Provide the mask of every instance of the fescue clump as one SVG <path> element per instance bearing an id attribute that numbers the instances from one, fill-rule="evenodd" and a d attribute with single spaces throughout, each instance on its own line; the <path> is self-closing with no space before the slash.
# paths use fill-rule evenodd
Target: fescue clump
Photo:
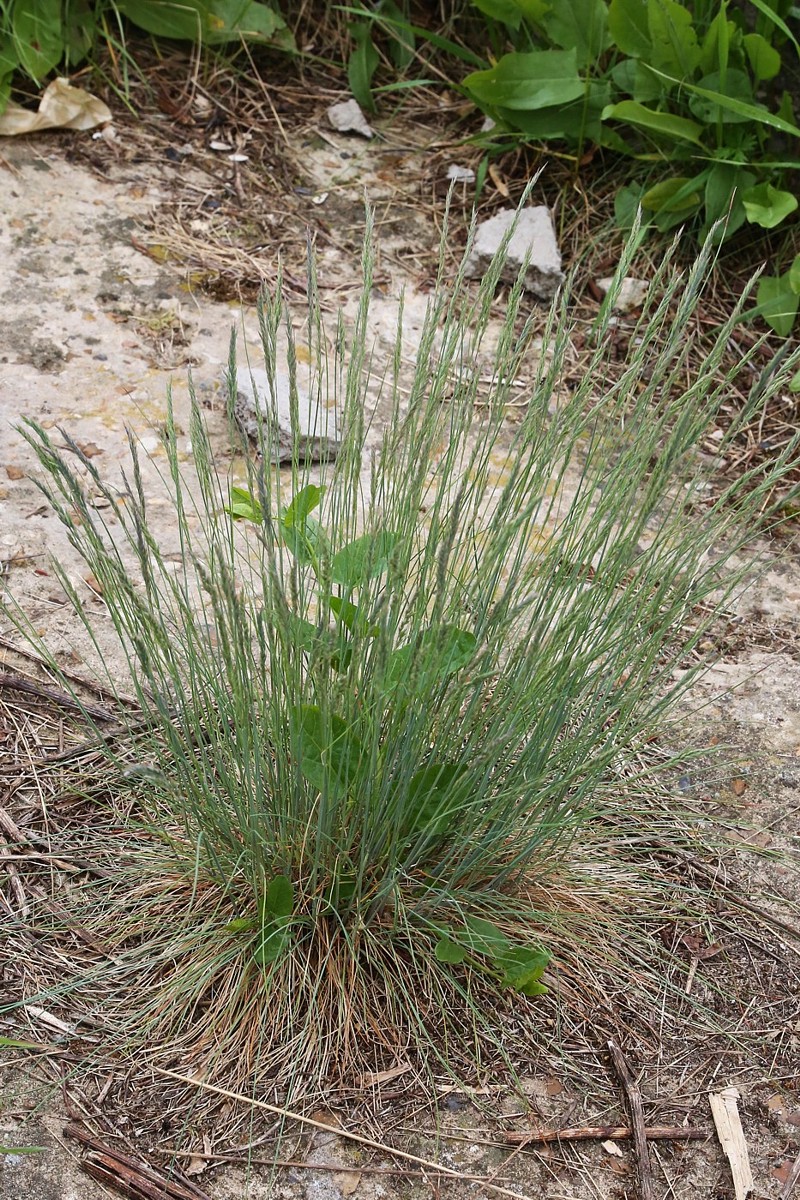
<path id="1" fill-rule="evenodd" d="M 123 507 L 94 464 L 66 439 L 107 508 L 93 506 L 70 457 L 33 421 L 25 429 L 44 471 L 40 485 L 97 582 L 131 674 L 106 686 L 134 689 L 141 712 L 102 746 L 111 768 L 109 790 L 126 801 L 114 884 L 94 884 L 77 898 L 85 923 L 110 951 L 81 981 L 89 991 L 104 979 L 103 1019 L 130 1047 L 139 1038 L 212 1080 L 299 1090 L 392 1066 L 405 1053 L 469 1076 L 483 1056 L 511 1054 L 508 1005 L 555 1014 L 579 985 L 580 963 L 619 962 L 654 897 L 635 869 L 634 830 L 648 842 L 647 779 L 671 759 L 657 744 L 696 670 L 691 653 L 744 577 L 734 557 L 754 530 L 775 521 L 776 489 L 797 451 L 790 446 L 774 464 L 710 490 L 715 465 L 696 449 L 727 397 L 730 380 L 713 385 L 736 315 L 720 331 L 703 373 L 693 378 L 686 365 L 708 257 L 682 276 L 665 260 L 621 367 L 608 371 L 611 305 L 598 320 L 590 369 L 568 385 L 572 328 L 567 295 L 554 303 L 542 344 L 534 343 L 522 284 L 512 287 L 500 325 L 492 320 L 502 256 L 478 287 L 440 271 L 410 374 L 404 353 L 402 312 L 392 361 L 375 362 L 367 333 L 373 254 L 367 234 L 362 305 L 352 329 L 340 320 L 327 341 L 310 268 L 308 330 L 313 394 L 338 407 L 343 442 L 339 454 L 315 465 L 272 465 L 267 421 L 259 454 L 236 459 L 236 485 L 194 399 L 191 414 L 192 470 L 182 467 L 171 404 L 164 432 L 169 494 L 183 549 L 179 570 L 166 560 L 153 529 L 136 440 L 131 438 L 130 498 Z M 293 390 L 298 386 L 292 327 L 279 288 L 259 306 L 265 367 L 274 378 L 283 343 Z M 798 369 L 787 360 L 763 381 L 717 446 L 721 462 L 738 430 Z M 63 575 L 79 620 L 94 622 Z M 228 373 L 231 411 L 236 400 L 234 345 Z"/>

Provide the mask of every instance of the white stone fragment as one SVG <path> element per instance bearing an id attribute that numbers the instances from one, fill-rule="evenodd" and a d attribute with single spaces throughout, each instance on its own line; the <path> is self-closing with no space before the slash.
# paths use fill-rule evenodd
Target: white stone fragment
<path id="1" fill-rule="evenodd" d="M 619 292 L 613 305 L 614 310 L 621 312 L 627 312 L 640 308 L 645 300 L 649 285 L 648 281 L 642 280 L 632 277 L 625 277 L 622 281 Z M 613 277 L 608 277 L 597 280 L 597 284 L 604 294 L 608 294 L 613 282 Z"/>
<path id="2" fill-rule="evenodd" d="M 516 223 L 506 254 L 506 259 L 501 278 L 507 282 L 514 282 L 527 257 L 528 264 L 524 279 L 525 287 L 541 299 L 550 300 L 564 280 L 560 256 L 550 210 L 545 206 L 529 206 L 518 213 L 510 208 L 500 210 L 497 214 L 479 225 L 466 268 L 469 277 L 482 277 L 491 263 L 509 229 Z"/>
<path id="3" fill-rule="evenodd" d="M 350 100 L 332 105 L 327 110 L 327 116 L 332 128 L 338 132 L 345 133 L 352 132 L 369 139 L 374 136 L 374 131 L 367 121 L 361 108 L 355 99 Z"/>
<path id="4" fill-rule="evenodd" d="M 270 447 L 270 460 L 277 463 L 289 461 L 293 453 L 293 441 L 290 408 L 290 386 L 288 377 L 278 371 L 272 378 L 264 369 L 239 367 L 236 373 L 237 397 L 235 407 L 235 416 L 244 433 L 254 442 L 259 443 L 259 428 L 264 427 L 265 444 Z M 313 400 L 298 384 L 298 453 L 301 461 L 317 461 L 334 457 L 340 447 L 341 441 L 337 426 L 337 412 Z"/>
<path id="5" fill-rule="evenodd" d="M 475 171 L 471 168 L 462 166 L 458 164 L 451 164 L 447 170 L 446 176 L 448 180 L 455 182 L 471 183 L 475 181 Z"/>

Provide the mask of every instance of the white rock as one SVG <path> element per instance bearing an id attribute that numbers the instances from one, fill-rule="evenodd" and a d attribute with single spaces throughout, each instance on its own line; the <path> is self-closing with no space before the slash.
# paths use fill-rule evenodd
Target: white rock
<path id="1" fill-rule="evenodd" d="M 642 280 L 632 277 L 625 277 L 622 281 L 618 295 L 613 305 L 614 310 L 621 312 L 627 312 L 641 307 L 645 300 L 649 285 L 648 281 Z M 604 294 L 608 294 L 613 282 L 612 276 L 597 280 L 597 284 Z"/>
<path id="2" fill-rule="evenodd" d="M 272 379 L 264 369 L 238 367 L 236 374 L 237 399 L 235 406 L 235 416 L 245 434 L 255 442 L 259 443 L 259 429 L 263 425 L 266 444 L 270 447 L 270 459 L 274 462 L 284 462 L 292 459 L 293 443 L 290 410 L 290 386 L 288 377 L 278 371 Z M 337 428 L 337 415 L 335 410 L 327 408 L 315 401 L 298 385 L 298 450 L 300 460 L 314 461 L 335 456 L 341 443 Z"/>
<path id="3" fill-rule="evenodd" d="M 516 210 L 509 208 L 501 210 L 493 217 L 481 223 L 478 227 L 466 269 L 469 277 L 483 277 L 504 238 L 516 220 L 516 226 L 507 249 L 506 259 L 501 278 L 507 282 L 514 282 L 527 256 L 529 260 L 524 279 L 525 288 L 543 300 L 550 300 L 564 280 L 560 256 L 550 210 L 545 206 L 528 206 L 517 215 Z"/>
<path id="4" fill-rule="evenodd" d="M 344 133 L 351 132 L 356 133 L 368 139 L 374 137 L 374 132 L 365 117 L 363 112 L 355 99 L 350 100 L 332 105 L 327 110 L 327 115 L 329 122 L 334 130 Z"/>
<path id="5" fill-rule="evenodd" d="M 446 176 L 449 181 L 471 183 L 475 181 L 475 173 L 473 169 L 456 164 L 451 164 L 447 170 Z"/>

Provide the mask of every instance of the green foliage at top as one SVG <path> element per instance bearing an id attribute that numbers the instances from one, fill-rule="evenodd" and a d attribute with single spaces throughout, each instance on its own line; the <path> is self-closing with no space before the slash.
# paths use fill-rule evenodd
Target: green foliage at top
<path id="1" fill-rule="evenodd" d="M 623 228 L 629 228 L 640 205 L 646 222 L 663 232 L 685 224 L 693 227 L 699 240 L 729 238 L 746 225 L 768 231 L 797 218 L 798 199 L 792 173 L 800 169 L 800 135 L 792 95 L 781 80 L 796 68 L 800 48 L 792 30 L 797 14 L 790 0 L 761 0 L 749 7 L 722 0 L 687 6 L 676 0 L 473 0 L 472 6 L 485 20 L 493 60 L 466 75 L 459 86 L 497 125 L 484 139 L 489 151 L 507 148 L 510 140 L 565 143 L 578 160 L 594 144 L 635 161 L 634 181 L 618 191 L 616 216 Z M 790 332 L 798 306 L 793 274 L 764 280 L 758 299 L 760 312 L 778 333 Z M 379 6 L 372 18 L 396 41 L 422 34 Z M 455 54 L 460 48 L 451 42 L 446 49 Z M 460 58 L 474 62 L 474 52 Z"/>
<path id="2" fill-rule="evenodd" d="M 780 186 L 790 167 L 799 167 L 800 130 L 796 123 L 790 94 L 775 85 L 786 49 L 793 57 L 796 44 L 784 18 L 789 15 L 790 0 L 760 5 L 755 28 L 740 7 L 723 3 L 686 8 L 676 0 L 572 0 L 555 4 L 509 0 L 480 0 L 478 7 L 494 21 L 502 23 L 515 47 L 489 68 L 467 75 L 463 87 L 503 127 L 535 140 L 558 138 L 574 145 L 579 155 L 590 141 L 641 161 L 661 164 L 662 181 L 626 198 L 641 204 L 647 217 L 662 231 L 695 220 L 701 240 L 722 217 L 726 222 L 716 236 L 730 236 L 746 222 L 771 229 L 797 210 L 797 197 Z M 548 49 L 527 50 L 545 43 Z"/>
<path id="3" fill-rule="evenodd" d="M 685 277 L 665 257 L 623 366 L 606 375 L 610 307 L 600 319 L 591 359 L 575 382 L 567 302 L 554 305 L 540 348 L 521 279 L 511 290 L 506 317 L 490 329 L 503 250 L 477 289 L 450 269 L 445 229 L 441 265 L 419 341 L 406 348 L 401 309 L 394 352 L 380 363 L 369 335 L 373 253 L 367 243 L 361 304 L 354 324 L 325 334 L 310 270 L 309 394 L 340 414 L 341 448 L 318 464 L 272 465 L 270 421 L 262 426 L 260 452 L 221 468 L 199 403 L 185 422 L 194 458 L 187 466 L 170 406 L 159 460 L 181 545 L 180 560 L 162 544 L 150 519 L 153 468 L 131 440 L 126 502 L 68 434 L 27 423 L 24 431 L 44 471 L 39 484 L 104 596 L 102 615 L 83 605 L 64 566 L 52 566 L 98 650 L 112 627 L 142 711 L 100 743 L 148 841 L 139 856 L 126 848 L 131 891 L 97 919 L 115 981 L 137 979 L 136 1035 L 164 1038 L 180 1027 L 181 1047 L 209 1047 L 209 1019 L 220 1058 L 264 1079 L 317 1078 L 354 1060 L 374 1062 L 374 1040 L 412 1038 L 440 1058 L 475 1053 L 476 1029 L 492 1037 L 492 994 L 545 1004 L 556 906 L 543 913 L 541 891 L 562 869 L 574 840 L 614 801 L 700 668 L 694 650 L 743 577 L 734 560 L 756 522 L 775 520 L 783 475 L 798 458 L 795 441 L 773 462 L 709 493 L 696 447 L 728 397 L 734 380 L 718 375 L 735 313 L 694 382 L 686 368 L 696 310 L 713 247 Z M 291 390 L 299 387 L 293 334 L 279 285 L 259 307 L 266 370 L 278 371 L 278 345 L 286 344 Z M 766 371 L 740 417 L 744 427 L 797 368 L 797 355 Z M 506 417 L 522 380 L 528 404 L 513 424 Z M 740 431 L 735 422 L 716 447 L 723 458 Z M 121 687 L 119 666 L 108 660 L 108 689 Z M 229 411 L 236 406 L 236 371 L 232 348 Z"/>
<path id="4" fill-rule="evenodd" d="M 119 30 L 123 17 L 139 29 L 157 36 L 212 46 L 220 46 L 243 40 L 292 49 L 292 39 L 276 5 L 256 0 L 91 0 L 0 0 L 0 111 L 7 102 L 14 72 L 20 70 L 38 86 L 55 67 L 70 71 L 90 56 L 97 42 L 113 37 L 109 28 Z"/>

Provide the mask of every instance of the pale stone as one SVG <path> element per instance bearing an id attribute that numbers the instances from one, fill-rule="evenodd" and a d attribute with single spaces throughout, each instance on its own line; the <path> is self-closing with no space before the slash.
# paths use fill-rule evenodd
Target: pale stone
<path id="1" fill-rule="evenodd" d="M 504 209 L 478 226 L 474 243 L 467 262 L 466 270 L 469 277 L 482 277 L 488 269 L 504 238 L 513 225 L 513 232 L 508 245 L 501 279 L 510 283 L 515 281 L 527 258 L 527 265 L 524 277 L 524 287 L 543 300 L 551 300 L 564 280 L 560 256 L 550 210 L 545 206 L 530 206 L 519 212 L 510 208 Z"/>
<path id="2" fill-rule="evenodd" d="M 621 312 L 626 312 L 640 308 L 644 302 L 649 285 L 648 281 L 642 280 L 632 277 L 625 277 L 622 281 L 619 292 L 613 305 L 614 310 Z M 597 285 L 606 295 L 609 291 L 613 282 L 612 276 L 597 280 Z"/>
<path id="3" fill-rule="evenodd" d="M 244 433 L 258 444 L 260 427 L 264 427 L 265 444 L 269 446 L 271 462 L 285 462 L 291 460 L 294 446 L 290 410 L 290 386 L 288 377 L 278 371 L 272 377 L 263 369 L 239 367 L 236 373 L 237 398 L 235 405 L 235 416 Z M 298 440 L 297 451 L 301 461 L 317 461 L 334 457 L 340 448 L 341 440 L 338 434 L 336 412 L 315 401 L 298 385 Z"/>
<path id="4" fill-rule="evenodd" d="M 362 110 L 355 99 L 350 100 L 332 105 L 327 110 L 327 115 L 329 122 L 335 131 L 345 133 L 352 132 L 369 139 L 374 136 L 374 131 L 367 121 Z"/>

